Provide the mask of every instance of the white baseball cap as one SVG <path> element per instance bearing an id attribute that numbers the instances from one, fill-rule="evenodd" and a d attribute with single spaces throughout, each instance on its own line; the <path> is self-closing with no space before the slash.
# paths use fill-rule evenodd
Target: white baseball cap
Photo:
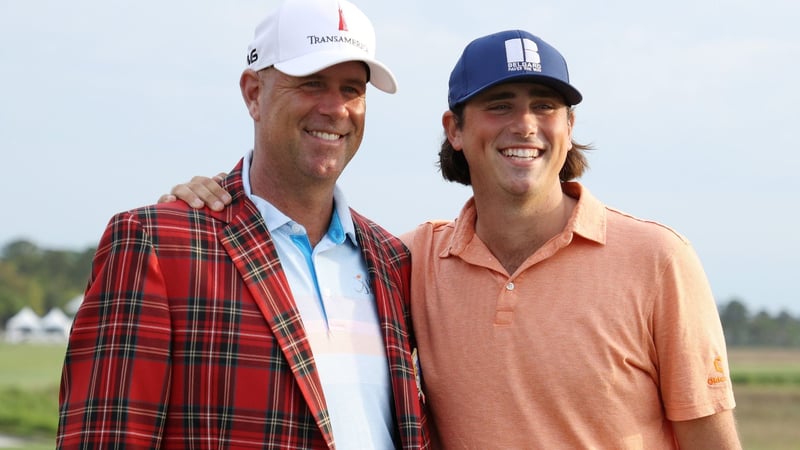
<path id="1" fill-rule="evenodd" d="M 301 77 L 315 73 L 337 64 L 350 61 L 363 61 L 369 68 L 370 82 L 377 88 L 388 93 L 395 93 L 397 89 L 395 77 L 386 66 L 375 59 L 375 32 L 370 20 L 353 4 L 345 0 L 284 0 L 280 6 L 272 12 L 256 27 L 254 39 L 249 46 L 247 55 L 248 67 L 256 71 L 272 66 L 287 75 Z"/>

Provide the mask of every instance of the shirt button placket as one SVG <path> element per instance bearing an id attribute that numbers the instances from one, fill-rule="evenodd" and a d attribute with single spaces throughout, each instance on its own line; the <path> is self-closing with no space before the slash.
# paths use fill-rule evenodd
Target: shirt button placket
<path id="1" fill-rule="evenodd" d="M 513 307 L 514 301 L 513 297 L 514 293 L 515 285 L 513 281 L 508 281 L 505 285 L 505 292 L 500 295 L 495 314 L 495 325 L 509 325 L 512 323 L 513 313 Z"/>

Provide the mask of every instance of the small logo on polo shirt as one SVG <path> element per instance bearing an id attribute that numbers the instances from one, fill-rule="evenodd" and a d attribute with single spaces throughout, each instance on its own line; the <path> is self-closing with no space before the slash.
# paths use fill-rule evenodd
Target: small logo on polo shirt
<path id="1" fill-rule="evenodd" d="M 713 365 L 714 363 L 715 370 L 720 373 L 724 373 L 723 367 L 722 364 L 722 358 L 718 355 L 714 360 Z"/>
<path id="2" fill-rule="evenodd" d="M 355 276 L 356 286 L 355 291 L 358 293 L 368 295 L 371 293 L 371 290 L 368 282 L 366 281 L 364 276 L 360 274 Z"/>
<path id="3" fill-rule="evenodd" d="M 714 385 L 723 383 L 727 381 L 727 377 L 718 375 L 714 376 L 710 376 L 707 381 L 708 385 L 712 386 Z M 713 361 L 713 365 L 716 372 L 720 374 L 724 374 L 724 370 L 722 358 L 718 355 Z"/>

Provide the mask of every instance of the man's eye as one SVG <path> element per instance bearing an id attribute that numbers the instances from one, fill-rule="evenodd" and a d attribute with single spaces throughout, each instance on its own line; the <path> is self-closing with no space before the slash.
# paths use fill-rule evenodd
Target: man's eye
<path id="1" fill-rule="evenodd" d="M 509 110 L 510 106 L 506 104 L 491 104 L 493 105 L 489 105 L 487 109 L 495 111 L 502 111 Z"/>
<path id="2" fill-rule="evenodd" d="M 358 96 L 359 94 L 360 96 L 363 91 L 362 90 L 355 87 L 347 86 L 342 88 L 344 92 L 354 95 Z"/>
<path id="3" fill-rule="evenodd" d="M 540 104 L 534 105 L 535 109 L 544 110 L 549 110 L 554 109 L 554 105 L 548 103 L 544 103 Z"/>

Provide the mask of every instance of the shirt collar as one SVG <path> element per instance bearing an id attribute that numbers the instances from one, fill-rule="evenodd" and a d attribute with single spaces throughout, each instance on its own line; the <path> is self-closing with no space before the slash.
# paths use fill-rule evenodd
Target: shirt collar
<path id="1" fill-rule="evenodd" d="M 353 221 L 348 203 L 341 189 L 337 184 L 334 188 L 334 209 L 326 236 L 337 244 L 342 244 L 347 236 L 353 245 L 358 247 Z M 253 194 L 252 192 L 249 174 L 253 151 L 251 150 L 244 157 L 242 169 L 242 181 L 245 194 L 254 203 L 264 219 L 268 230 L 272 233 L 282 226 L 297 224 L 291 218 L 287 216 L 268 201 Z"/>
<path id="2" fill-rule="evenodd" d="M 577 182 L 564 182 L 561 189 L 568 195 L 578 200 L 578 202 L 565 228 L 565 230 L 601 244 L 606 244 L 606 239 L 607 225 L 606 206 L 595 197 L 591 193 L 586 187 Z"/>
<path id="3" fill-rule="evenodd" d="M 606 207 L 583 186 L 577 182 L 562 182 L 562 189 L 564 193 L 578 200 L 567 223 L 563 232 L 581 236 L 586 239 L 602 244 L 606 244 L 606 228 L 607 224 Z M 467 247 L 472 239 L 476 238 L 475 227 L 477 216 L 474 198 L 470 198 L 462 209 L 455 223 L 455 227 L 449 248 L 440 256 L 447 256 L 447 254 L 459 254 Z"/>

